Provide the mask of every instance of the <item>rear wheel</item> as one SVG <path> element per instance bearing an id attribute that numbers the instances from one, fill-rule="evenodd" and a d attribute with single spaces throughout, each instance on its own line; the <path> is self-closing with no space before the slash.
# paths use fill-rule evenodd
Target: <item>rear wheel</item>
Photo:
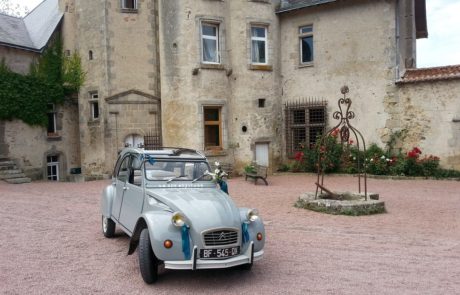
<path id="1" fill-rule="evenodd" d="M 158 260 L 155 256 L 152 249 L 150 241 L 148 229 L 144 228 L 141 233 L 139 242 L 139 246 L 138 253 L 139 257 L 140 271 L 143 279 L 147 284 L 151 284 L 157 281 L 158 277 Z"/>
<path id="2" fill-rule="evenodd" d="M 105 237 L 110 238 L 111 238 L 114 236 L 115 230 L 115 222 L 109 218 L 104 216 L 102 216 L 102 231 Z"/>

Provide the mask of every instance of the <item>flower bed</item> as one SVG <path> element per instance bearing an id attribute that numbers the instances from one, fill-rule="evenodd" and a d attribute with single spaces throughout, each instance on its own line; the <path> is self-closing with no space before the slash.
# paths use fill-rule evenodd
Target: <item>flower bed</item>
<path id="1" fill-rule="evenodd" d="M 319 159 L 322 166 L 321 169 L 327 173 L 357 173 L 359 168 L 364 168 L 368 174 L 377 175 L 406 176 L 416 176 L 440 178 L 460 178 L 460 171 L 443 169 L 439 167 L 440 158 L 434 155 L 422 155 L 422 149 L 415 147 L 406 153 L 401 152 L 394 154 L 384 150 L 375 144 L 371 144 L 365 152 L 359 150 L 352 140 L 341 144 L 338 138 L 338 132 L 333 131 L 324 141 L 321 146 L 318 140 L 315 145 L 308 147 L 302 145 L 302 151 L 298 151 L 294 156 L 294 160 L 289 166 L 289 170 L 293 172 L 317 172 L 318 168 L 317 164 Z"/>

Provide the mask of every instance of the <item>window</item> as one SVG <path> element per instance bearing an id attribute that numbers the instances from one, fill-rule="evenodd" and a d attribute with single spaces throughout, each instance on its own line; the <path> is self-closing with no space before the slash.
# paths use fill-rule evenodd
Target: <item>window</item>
<path id="1" fill-rule="evenodd" d="M 163 160 L 159 159 L 152 163 L 148 161 L 144 162 L 145 168 L 145 176 L 147 180 L 156 181 L 174 180 L 175 181 L 190 181 L 195 179 L 205 181 L 209 181 L 213 179 L 210 176 L 205 174 L 206 170 L 210 171 L 210 168 L 206 162 L 190 161 L 186 161 L 182 160 L 178 161 L 168 160 Z"/>
<path id="2" fill-rule="evenodd" d="M 314 26 L 310 25 L 308 26 L 304 26 L 299 28 L 299 33 L 300 53 L 300 64 L 311 64 L 313 61 L 313 27 Z"/>
<path id="3" fill-rule="evenodd" d="M 286 149 L 289 157 L 294 157 L 295 152 L 303 150 L 305 147 L 309 148 L 313 148 L 318 138 L 322 136 L 326 127 L 326 120 L 327 116 L 326 109 L 327 104 L 324 100 L 320 102 L 316 101 L 308 102 L 286 103 L 285 107 L 286 125 Z"/>
<path id="4" fill-rule="evenodd" d="M 136 10 L 137 8 L 137 0 L 122 0 L 122 9 L 132 10 Z"/>
<path id="5" fill-rule="evenodd" d="M 204 107 L 204 135 L 205 149 L 222 149 L 222 132 L 221 107 Z"/>
<path id="6" fill-rule="evenodd" d="M 251 60 L 253 64 L 267 64 L 267 27 L 255 26 L 251 26 Z"/>
<path id="7" fill-rule="evenodd" d="M 258 98 L 258 107 L 260 108 L 264 108 L 265 106 L 265 100 L 264 98 L 260 98 L 259 100 Z"/>
<path id="8" fill-rule="evenodd" d="M 117 179 L 122 182 L 127 182 L 129 177 L 129 171 L 130 157 L 128 156 L 126 156 L 121 163 L 117 174 Z"/>
<path id="9" fill-rule="evenodd" d="M 96 92 L 92 92 L 94 93 L 90 93 L 90 104 L 91 118 L 92 120 L 96 120 L 100 118 L 99 108 L 98 93 Z"/>
<path id="10" fill-rule="evenodd" d="M 89 60 L 93 60 L 93 51 L 91 50 L 89 50 L 88 55 Z"/>
<path id="11" fill-rule="evenodd" d="M 202 52 L 202 62 L 207 63 L 220 63 L 219 48 L 219 24 L 201 23 L 201 30 Z"/>
<path id="12" fill-rule="evenodd" d="M 52 156 L 47 156 L 47 179 L 53 181 L 59 181 L 59 157 L 56 155 L 50 155 Z"/>
<path id="13" fill-rule="evenodd" d="M 56 135 L 56 116 L 55 105 L 53 104 L 48 104 L 48 110 L 47 114 L 48 118 L 47 131 L 48 136 L 51 136 Z"/>

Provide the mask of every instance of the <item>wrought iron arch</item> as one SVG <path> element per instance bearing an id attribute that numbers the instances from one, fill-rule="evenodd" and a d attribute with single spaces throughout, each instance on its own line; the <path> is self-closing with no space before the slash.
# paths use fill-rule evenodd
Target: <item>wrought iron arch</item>
<path id="1" fill-rule="evenodd" d="M 358 151 L 357 156 L 358 184 L 359 193 L 361 193 L 361 178 L 363 178 L 365 199 L 367 202 L 367 176 L 365 163 L 361 164 L 361 147 L 365 155 L 366 152 L 366 147 L 364 137 L 360 131 L 350 124 L 350 120 L 355 119 L 355 113 L 350 110 L 353 101 L 346 95 L 349 93 L 349 89 L 346 85 L 341 88 L 341 93 L 343 94 L 343 98 L 338 98 L 338 106 L 339 110 L 334 112 L 332 117 L 340 122 L 325 133 L 321 138 L 318 146 L 317 177 L 315 199 L 318 197 L 318 191 L 321 190 L 321 194 L 324 191 L 334 194 L 324 186 L 324 176 L 325 170 L 323 166 L 324 156 L 327 155 L 328 150 L 321 148 L 325 146 L 325 141 L 334 133 L 338 133 L 342 147 L 343 148 L 344 143 L 349 144 L 350 137 L 352 136 L 355 140 Z"/>

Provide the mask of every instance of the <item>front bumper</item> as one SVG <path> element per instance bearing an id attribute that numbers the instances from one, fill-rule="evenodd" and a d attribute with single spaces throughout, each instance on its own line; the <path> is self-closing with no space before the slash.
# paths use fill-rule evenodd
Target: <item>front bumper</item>
<path id="1" fill-rule="evenodd" d="M 253 241 L 244 253 L 237 256 L 226 259 L 215 260 L 205 259 L 198 259 L 197 250 L 197 246 L 194 247 L 191 260 L 177 261 L 164 261 L 164 265 L 166 269 L 186 270 L 207 269 L 227 268 L 239 265 L 249 264 L 262 258 L 264 253 L 263 249 L 255 253 L 254 251 Z"/>

